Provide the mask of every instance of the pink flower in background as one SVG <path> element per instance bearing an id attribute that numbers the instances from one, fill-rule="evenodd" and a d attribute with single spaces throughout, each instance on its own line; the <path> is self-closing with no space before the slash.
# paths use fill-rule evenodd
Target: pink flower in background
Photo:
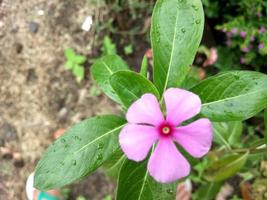
<path id="1" fill-rule="evenodd" d="M 242 47 L 241 50 L 242 52 L 247 53 L 249 52 L 249 48 L 247 47 Z"/>
<path id="2" fill-rule="evenodd" d="M 262 43 L 261 42 L 258 46 L 259 49 L 263 49 L 264 48 L 264 44 Z"/>
<path id="3" fill-rule="evenodd" d="M 245 31 L 241 31 L 240 34 L 241 37 L 244 38 L 246 37 L 247 33 Z"/>
<path id="4" fill-rule="evenodd" d="M 253 35 L 251 35 L 250 40 L 251 42 L 255 41 L 255 36 Z"/>
<path id="5" fill-rule="evenodd" d="M 198 96 L 188 91 L 176 88 L 170 88 L 164 93 L 164 97 L 166 109 L 166 118 L 162 113 L 159 102 L 155 96 L 151 94 L 145 94 L 130 106 L 127 112 L 126 117 L 128 123 L 122 130 L 119 137 L 119 142 L 123 151 L 129 159 L 138 162 L 145 159 L 153 145 L 155 147 L 148 162 L 148 170 L 151 176 L 159 182 L 166 183 L 172 182 L 184 177 L 190 173 L 190 164 L 178 150 L 175 144 L 176 143 L 183 147 L 191 156 L 199 158 L 205 155 L 211 147 L 212 141 L 212 133 L 211 122 L 207 119 L 199 119 L 187 125 L 182 125 L 183 122 L 191 118 L 199 113 L 201 109 L 201 101 Z"/>
<path id="6" fill-rule="evenodd" d="M 216 63 L 217 59 L 218 59 L 218 55 L 217 50 L 216 48 L 211 48 L 210 50 L 210 54 L 206 61 L 203 63 L 203 67 L 205 67 L 209 65 L 214 65 L 212 64 Z"/>
<path id="7" fill-rule="evenodd" d="M 232 28 L 231 33 L 233 34 L 237 34 L 238 30 L 237 28 Z"/>
<path id="8" fill-rule="evenodd" d="M 231 46 L 232 44 L 232 40 L 227 40 L 226 43 L 227 46 Z"/>
<path id="9" fill-rule="evenodd" d="M 226 34 L 227 38 L 231 38 L 233 35 L 233 33 L 231 32 L 227 32 Z"/>
<path id="10" fill-rule="evenodd" d="M 241 57 L 240 59 L 240 63 L 243 64 L 245 64 L 245 58 Z"/>
<path id="11" fill-rule="evenodd" d="M 263 33 L 267 31 L 266 30 L 265 27 L 261 26 L 259 30 L 259 33 Z"/>

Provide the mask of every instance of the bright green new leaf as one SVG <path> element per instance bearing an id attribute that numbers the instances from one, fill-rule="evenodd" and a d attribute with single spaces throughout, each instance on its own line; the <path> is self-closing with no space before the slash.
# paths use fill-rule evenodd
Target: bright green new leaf
<path id="1" fill-rule="evenodd" d="M 204 15 L 201 0 L 158 0 L 154 8 L 152 19 L 151 38 L 154 62 L 154 82 L 161 94 L 169 87 L 180 87 L 189 70 L 189 66 L 193 63 L 194 58 L 200 43 L 202 37 L 204 25 Z"/>
<path id="2" fill-rule="evenodd" d="M 145 161 L 138 163 L 129 160 L 125 160 L 121 169 L 119 177 L 118 184 L 117 195 L 116 200 L 170 200 L 174 200 L 176 195 L 176 183 L 170 184 L 164 184 L 158 183 L 151 178 L 147 170 L 147 161 Z"/>
<path id="3" fill-rule="evenodd" d="M 64 50 L 64 54 L 66 58 L 70 61 L 74 61 L 76 55 L 73 49 L 72 48 L 68 48 Z"/>
<path id="4" fill-rule="evenodd" d="M 66 70 L 71 70 L 74 66 L 75 65 L 71 62 L 73 61 L 69 61 L 69 60 L 65 62 L 64 67 Z"/>
<path id="5" fill-rule="evenodd" d="M 85 71 L 83 67 L 77 64 L 76 64 L 73 69 L 73 73 L 77 79 L 78 82 L 82 81 L 84 78 Z"/>
<path id="6" fill-rule="evenodd" d="M 137 73 L 130 71 L 121 71 L 116 73 L 110 77 L 110 83 L 112 87 L 118 96 L 125 107 L 127 108 L 135 101 L 140 98 L 143 94 L 147 93 L 151 93 L 155 95 L 159 99 L 159 95 L 157 90 L 155 86 L 147 79 L 141 75 Z"/>
<path id="7" fill-rule="evenodd" d="M 127 65 L 119 56 L 115 55 L 108 55 L 99 59 L 94 63 L 92 67 L 92 72 L 91 70 L 94 79 L 106 95 L 116 102 L 121 103 L 121 102 L 118 97 L 114 92 L 111 86 L 110 85 L 109 80 L 110 76 L 116 72 L 123 70 L 127 70 L 129 69 Z"/>
<path id="8" fill-rule="evenodd" d="M 247 160 L 249 154 L 248 152 L 244 154 L 232 155 L 222 158 L 209 164 L 209 166 L 205 169 L 204 176 L 208 181 L 215 182 L 219 182 L 229 178 L 237 173 L 245 164 Z"/>
<path id="9" fill-rule="evenodd" d="M 209 78 L 201 82 L 191 90 L 195 93 L 199 95 L 203 103 L 201 113 L 203 115 L 214 121 L 241 121 L 249 118 L 253 116 L 262 110 L 267 107 L 267 75 L 258 72 L 250 71 L 232 71 L 230 72 L 226 72 Z"/>
<path id="10" fill-rule="evenodd" d="M 73 61 L 74 62 L 77 64 L 81 65 L 85 63 L 86 59 L 86 57 L 81 55 L 76 55 Z"/>
<path id="11" fill-rule="evenodd" d="M 81 122 L 70 129 L 50 146 L 38 164 L 35 170 L 35 174 L 34 183 L 35 187 L 41 190 L 47 190 L 55 188 L 59 188 L 65 185 L 73 182 L 85 176 L 94 171 L 106 161 L 119 148 L 118 139 L 118 134 L 120 130 L 125 124 L 125 119 L 111 115 L 101 116 L 88 119 Z"/>

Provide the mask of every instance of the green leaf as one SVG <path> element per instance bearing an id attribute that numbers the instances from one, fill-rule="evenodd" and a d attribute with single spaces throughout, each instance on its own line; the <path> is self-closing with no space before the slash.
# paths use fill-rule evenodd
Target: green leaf
<path id="1" fill-rule="evenodd" d="M 83 67 L 79 65 L 76 64 L 74 68 L 73 69 L 73 73 L 77 79 L 78 82 L 82 81 L 84 79 L 84 75 L 85 71 Z"/>
<path id="2" fill-rule="evenodd" d="M 110 165 L 108 169 L 106 169 L 106 171 L 107 175 L 111 177 L 111 178 L 118 179 L 120 170 L 122 166 L 122 165 L 127 158 L 126 157 L 123 153 L 119 156 L 117 153 L 117 158 L 112 157 L 113 161 L 111 160 L 107 161 L 109 162 L 108 164 Z M 107 163 L 105 163 L 105 167 L 107 167 Z M 113 163 L 111 166 L 111 162 L 113 162 Z"/>
<path id="3" fill-rule="evenodd" d="M 204 173 L 204 177 L 209 181 L 213 182 L 217 182 L 222 181 L 234 175 L 243 167 L 247 160 L 249 154 L 248 152 L 244 154 L 233 155 L 227 156 L 223 158 L 220 158 L 220 160 L 215 161 L 209 164 Z"/>
<path id="4" fill-rule="evenodd" d="M 106 95 L 116 102 L 121 103 L 118 97 L 114 92 L 114 91 L 111 86 L 110 87 L 109 80 L 110 76 L 116 72 L 123 70 L 128 70 L 128 66 L 127 65 L 119 56 L 115 55 L 109 55 L 103 57 L 99 59 L 93 64 L 92 69 L 92 74 L 94 79 Z"/>
<path id="5" fill-rule="evenodd" d="M 133 49 L 132 44 L 130 44 L 124 47 L 124 53 L 127 55 L 129 55 L 133 53 Z"/>
<path id="6" fill-rule="evenodd" d="M 265 109 L 264 112 L 264 117 L 265 131 L 265 136 L 266 146 L 267 144 L 267 109 Z"/>
<path id="7" fill-rule="evenodd" d="M 38 164 L 35 170 L 34 186 L 41 190 L 47 190 L 55 188 L 58 188 L 82 178 L 95 170 L 100 166 L 119 148 L 118 139 L 118 133 L 125 123 L 124 119 L 116 116 L 108 115 L 106 116 L 95 117 L 83 121 L 70 129 L 61 137 L 52 144 L 47 150 Z"/>
<path id="8" fill-rule="evenodd" d="M 64 65 L 64 68 L 67 70 L 72 70 L 74 66 L 75 65 L 71 62 L 73 61 L 66 61 Z"/>
<path id="9" fill-rule="evenodd" d="M 107 55 L 115 55 L 117 52 L 116 48 L 116 44 L 114 44 L 112 40 L 109 36 L 105 36 L 103 42 L 103 47 L 102 45 L 101 50 L 104 56 Z"/>
<path id="10" fill-rule="evenodd" d="M 77 64 L 81 65 L 85 63 L 86 59 L 86 57 L 81 55 L 76 55 L 73 61 Z"/>
<path id="11" fill-rule="evenodd" d="M 72 48 L 68 48 L 64 50 L 64 54 L 68 61 L 74 61 L 75 55 L 76 57 L 74 50 Z"/>
<path id="12" fill-rule="evenodd" d="M 144 56 L 142 62 L 141 67 L 140 74 L 146 78 L 147 78 L 148 72 L 148 60 L 146 56 Z"/>
<path id="13" fill-rule="evenodd" d="M 240 146 L 240 139 L 243 129 L 243 127 L 242 122 L 238 121 L 234 122 L 213 122 L 213 131 L 214 135 L 213 139 L 217 144 L 224 145 L 229 149 L 231 149 L 232 146 Z"/>
<path id="14" fill-rule="evenodd" d="M 192 89 L 193 92 L 199 95 L 203 103 L 201 113 L 203 115 L 214 121 L 240 121 L 245 120 L 253 116 L 262 110 L 267 107 L 267 75 L 258 72 L 248 71 L 232 71 L 230 72 L 226 72 L 209 78 L 203 81 Z"/>
<path id="15" fill-rule="evenodd" d="M 154 82 L 161 94 L 169 87 L 179 87 L 184 80 L 189 70 L 189 66 L 192 64 L 201 40 L 204 26 L 204 15 L 201 0 L 158 0 L 154 8 L 152 19 L 151 38 L 154 62 Z"/>
<path id="16" fill-rule="evenodd" d="M 220 190 L 222 183 L 220 182 L 213 182 L 215 183 L 210 183 L 204 184 L 194 193 L 193 194 L 193 200 L 214 200 L 216 196 Z"/>
<path id="17" fill-rule="evenodd" d="M 185 79 L 185 80 L 181 86 L 181 88 L 186 89 L 184 90 L 189 90 L 195 86 L 201 81 L 200 76 L 199 74 L 201 73 L 200 68 L 192 66 L 190 70 Z"/>
<path id="18" fill-rule="evenodd" d="M 140 98 L 143 94 L 147 93 L 151 93 L 155 95 L 156 97 L 160 97 L 159 96 L 158 92 L 155 86 L 150 81 L 139 74 L 131 71 L 121 71 L 114 74 L 110 77 L 110 83 L 112 87 L 118 96 L 125 107 L 127 108 L 135 101 Z"/>
<path id="19" fill-rule="evenodd" d="M 117 195 L 116 200 L 170 200 L 174 200 L 176 195 L 176 184 L 161 184 L 154 181 L 152 177 L 149 176 L 147 169 L 147 161 L 145 161 L 138 163 L 129 160 L 125 160 L 121 169 L 119 177 L 118 184 Z"/>

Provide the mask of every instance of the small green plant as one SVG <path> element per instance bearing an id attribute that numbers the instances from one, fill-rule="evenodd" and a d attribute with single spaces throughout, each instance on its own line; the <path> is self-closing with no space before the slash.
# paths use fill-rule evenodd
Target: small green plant
<path id="1" fill-rule="evenodd" d="M 133 48 L 132 44 L 130 44 L 124 47 L 124 53 L 127 55 L 129 55 L 133 53 Z"/>
<path id="2" fill-rule="evenodd" d="M 64 54 L 66 59 L 66 61 L 64 65 L 65 69 L 70 70 L 74 76 L 75 76 L 77 81 L 80 82 L 84 79 L 84 76 L 85 72 L 83 64 L 86 62 L 86 58 L 85 56 L 76 54 L 72 48 L 68 48 L 64 50 Z"/>
<path id="3" fill-rule="evenodd" d="M 103 46 L 101 48 L 102 54 L 105 55 L 113 55 L 117 53 L 117 50 L 116 45 L 109 36 L 105 36 L 103 42 Z"/>

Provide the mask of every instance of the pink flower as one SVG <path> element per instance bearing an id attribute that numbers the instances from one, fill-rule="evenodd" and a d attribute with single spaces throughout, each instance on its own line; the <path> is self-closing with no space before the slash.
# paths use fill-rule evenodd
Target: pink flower
<path id="1" fill-rule="evenodd" d="M 259 49 L 263 49 L 264 48 L 264 44 L 262 43 L 261 42 L 258 46 Z"/>
<path id="2" fill-rule="evenodd" d="M 242 47 L 241 50 L 242 52 L 247 53 L 248 53 L 250 49 L 248 48 L 250 47 Z"/>
<path id="3" fill-rule="evenodd" d="M 263 33 L 267 31 L 266 30 L 264 26 L 261 26 L 259 30 L 259 33 Z"/>
<path id="4" fill-rule="evenodd" d="M 240 34 L 241 37 L 244 38 L 246 37 L 247 33 L 245 31 L 241 31 Z"/>
<path id="5" fill-rule="evenodd" d="M 245 64 L 245 58 L 241 57 L 240 59 L 240 63 L 243 64 Z"/>
<path id="6" fill-rule="evenodd" d="M 231 31 L 232 34 L 237 34 L 238 30 L 237 28 L 232 28 Z"/>
<path id="7" fill-rule="evenodd" d="M 150 175 L 159 182 L 166 183 L 172 182 L 184 177 L 190 173 L 190 164 L 176 148 L 175 142 L 185 149 L 191 156 L 198 158 L 202 157 L 210 150 L 212 142 L 212 133 L 211 122 L 207 119 L 199 119 L 187 125 L 182 125 L 183 122 L 191 118 L 199 113 L 201 109 L 201 101 L 198 96 L 188 91 L 176 88 L 170 88 L 164 93 L 164 97 L 166 109 L 166 117 L 162 114 L 159 103 L 154 95 L 150 94 L 145 94 L 139 99 L 131 105 L 127 112 L 126 116 L 128 123 L 122 130 L 119 137 L 119 142 L 123 151 L 129 159 L 138 162 L 144 160 L 153 146 L 156 147 L 148 161 L 148 170 Z"/>
<path id="8" fill-rule="evenodd" d="M 206 61 L 203 63 L 203 67 L 205 67 L 209 65 L 214 65 L 212 64 L 216 63 L 217 59 L 218 59 L 218 55 L 217 50 L 216 48 L 211 48 L 210 50 L 210 54 Z"/>

